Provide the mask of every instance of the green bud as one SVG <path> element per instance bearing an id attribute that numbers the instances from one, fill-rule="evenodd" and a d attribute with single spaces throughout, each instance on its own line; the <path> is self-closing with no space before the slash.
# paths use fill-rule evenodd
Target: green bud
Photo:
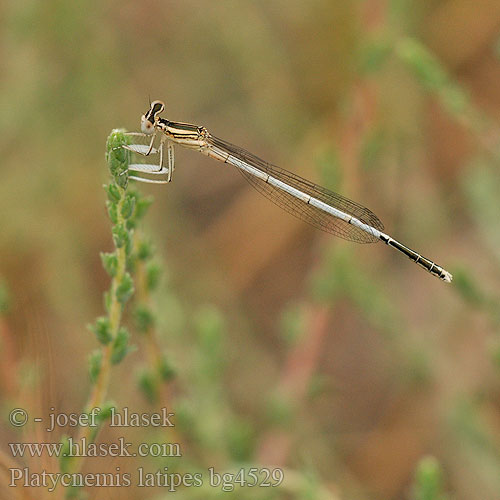
<path id="1" fill-rule="evenodd" d="M 109 319 L 103 316 L 96 319 L 95 325 L 89 325 L 90 330 L 94 332 L 99 342 L 104 345 L 107 345 L 112 339 L 111 329 Z"/>
<path id="2" fill-rule="evenodd" d="M 135 204 L 135 199 L 133 196 L 127 195 L 123 203 L 122 208 L 122 216 L 126 219 L 130 218 L 132 215 L 134 210 Z"/>
<path id="3" fill-rule="evenodd" d="M 112 228 L 113 237 L 114 241 L 117 248 L 121 248 L 126 245 L 129 244 L 129 240 L 130 240 L 129 234 L 124 225 L 120 224 L 117 225 Z"/>
<path id="4" fill-rule="evenodd" d="M 108 198 L 111 203 L 117 203 L 121 198 L 121 194 L 119 188 L 115 185 L 117 184 L 108 184 L 110 185 L 105 185 L 104 187 L 108 195 Z"/>
<path id="5" fill-rule="evenodd" d="M 146 241 L 141 241 L 138 246 L 137 253 L 137 255 L 138 259 L 142 260 L 146 260 L 152 256 L 154 250 L 153 246 L 150 242 Z"/>
<path id="6" fill-rule="evenodd" d="M 442 487 L 443 483 L 441 467 L 438 461 L 432 456 L 422 458 L 417 467 L 415 475 L 414 494 L 414 498 L 417 500 L 439 500 L 443 498 L 443 494 Z"/>
<path id="7" fill-rule="evenodd" d="M 113 203 L 108 200 L 107 199 L 106 204 L 107 208 L 110 219 L 113 224 L 117 224 L 118 220 L 117 213 L 117 208 L 116 204 Z"/>
<path id="8" fill-rule="evenodd" d="M 118 186 L 124 189 L 127 187 L 128 181 L 127 168 L 129 160 L 129 152 L 122 147 L 123 145 L 128 144 L 129 140 L 127 136 L 125 136 L 122 130 L 114 130 L 108 138 L 107 145 L 107 151 L 106 158 L 110 172 Z"/>
<path id="9" fill-rule="evenodd" d="M 136 266 L 137 260 L 136 255 L 133 253 L 127 253 L 126 256 L 126 268 L 132 275 L 135 274 L 136 270 Z"/>
<path id="10" fill-rule="evenodd" d="M 97 425 L 90 429 L 89 441 L 94 442 L 101 427 L 103 422 L 109 419 L 111 415 L 111 408 L 117 406 L 113 402 L 107 401 L 101 405 L 100 410 L 102 411 L 97 412 L 95 416 L 95 421 Z M 93 411 L 90 409 L 86 412 L 89 414 Z"/>
<path id="11" fill-rule="evenodd" d="M 118 261 L 117 257 L 115 253 L 106 253 L 102 252 L 100 254 L 103 266 L 106 271 L 111 277 L 115 277 L 118 265 Z"/>
<path id="12" fill-rule="evenodd" d="M 163 355 L 160 362 L 159 369 L 159 373 L 162 380 L 167 381 L 171 380 L 175 377 L 176 373 L 174 369 L 167 359 L 165 355 Z"/>
<path id="13" fill-rule="evenodd" d="M 125 144 L 128 144 L 128 138 L 125 134 L 125 129 L 113 129 L 109 136 L 108 136 L 106 149 L 107 151 L 107 155 L 118 154 L 116 152 L 117 148 L 118 148 Z"/>
<path id="14" fill-rule="evenodd" d="M 160 277 L 161 270 L 159 265 L 153 262 L 149 262 L 147 266 L 146 271 L 146 284 L 147 288 L 151 291 L 155 289 L 158 285 Z"/>
<path id="15" fill-rule="evenodd" d="M 101 410 L 98 414 L 96 420 L 100 423 L 104 422 L 105 421 L 110 418 L 112 408 L 116 409 L 116 405 L 117 404 L 112 401 L 106 401 L 101 406 Z"/>
<path id="16" fill-rule="evenodd" d="M 131 217 L 127 219 L 126 218 L 125 224 L 128 231 L 130 231 L 136 228 L 137 226 L 136 219 L 135 217 Z"/>
<path id="17" fill-rule="evenodd" d="M 135 307 L 134 314 L 135 324 L 138 331 L 142 333 L 146 332 L 154 323 L 154 317 L 152 312 L 148 306 L 140 304 Z"/>
<path id="18" fill-rule="evenodd" d="M 100 349 L 92 352 L 89 357 L 89 372 L 90 378 L 92 383 L 95 383 L 99 375 L 101 369 L 102 363 L 102 352 Z"/>
<path id="19" fill-rule="evenodd" d="M 121 362 L 127 354 L 135 349 L 134 347 L 129 345 L 129 341 L 130 335 L 128 331 L 125 327 L 121 327 L 118 331 L 115 339 L 113 343 L 111 358 L 112 364 L 117 364 Z"/>
<path id="20" fill-rule="evenodd" d="M 126 163 L 125 165 L 122 169 L 122 170 L 121 174 L 115 177 L 115 181 L 117 185 L 121 187 L 122 189 L 126 189 L 128 184 L 128 177 Z"/>
<path id="21" fill-rule="evenodd" d="M 124 274 L 121 282 L 118 286 L 116 290 L 116 297 L 119 302 L 123 305 L 130 299 L 134 292 L 134 286 L 132 278 L 128 272 Z"/>
<path id="22" fill-rule="evenodd" d="M 133 241 L 131 236 L 127 228 L 127 234 L 128 236 L 125 243 L 125 251 L 127 258 L 133 258 L 133 250 L 132 252 L 133 246 Z"/>
<path id="23" fill-rule="evenodd" d="M 138 384 L 140 389 L 143 393 L 145 397 L 150 403 L 154 403 L 158 398 L 158 381 L 151 372 L 145 369 L 139 374 L 138 379 Z"/>

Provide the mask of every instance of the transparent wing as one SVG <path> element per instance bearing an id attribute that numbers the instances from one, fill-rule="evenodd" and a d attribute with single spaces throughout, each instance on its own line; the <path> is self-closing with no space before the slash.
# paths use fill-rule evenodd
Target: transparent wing
<path id="1" fill-rule="evenodd" d="M 382 223 L 376 215 L 368 209 L 342 196 L 277 166 L 268 163 L 249 152 L 211 135 L 207 142 L 217 148 L 231 154 L 275 178 L 331 206 L 356 218 L 360 221 L 381 231 L 385 228 Z M 347 240 L 359 243 L 371 243 L 379 241 L 377 237 L 366 232 L 297 198 L 290 194 L 267 183 L 263 180 L 243 170 L 238 169 L 249 183 L 262 194 L 285 211 L 317 228 Z"/>

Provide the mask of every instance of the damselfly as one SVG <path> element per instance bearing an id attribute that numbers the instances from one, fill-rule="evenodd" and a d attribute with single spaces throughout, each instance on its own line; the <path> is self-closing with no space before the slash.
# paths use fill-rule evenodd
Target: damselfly
<path id="1" fill-rule="evenodd" d="M 130 178 L 143 182 L 166 183 L 171 182 L 174 169 L 174 155 L 173 144 L 178 144 L 184 147 L 195 150 L 215 159 L 232 165 L 261 193 L 286 211 L 319 229 L 348 240 L 360 243 L 372 243 L 380 240 L 406 255 L 409 259 L 418 264 L 433 275 L 446 282 L 452 282 L 452 275 L 441 267 L 383 232 L 384 226 L 377 216 L 368 209 L 346 198 L 286 170 L 268 163 L 249 152 L 214 136 L 204 127 L 190 124 L 170 121 L 159 116 L 164 109 L 164 104 L 160 101 L 154 101 L 147 112 L 141 117 L 141 133 L 131 133 L 132 136 L 151 137 L 149 144 L 132 144 L 125 147 L 129 150 L 144 155 L 159 154 L 159 164 L 133 164 L 129 165 Z M 160 134 L 159 145 L 155 148 L 154 143 L 156 134 Z"/>

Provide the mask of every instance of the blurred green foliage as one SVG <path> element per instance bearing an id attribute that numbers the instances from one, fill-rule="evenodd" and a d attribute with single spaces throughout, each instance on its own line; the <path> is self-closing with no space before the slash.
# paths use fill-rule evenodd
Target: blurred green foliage
<path id="1" fill-rule="evenodd" d="M 112 370 L 110 390 L 113 398 L 147 412 L 166 404 L 176 413 L 175 438 L 182 442 L 183 459 L 151 459 L 147 466 L 199 472 L 214 464 L 224 471 L 268 463 L 277 452 L 285 469 L 285 485 L 272 491 L 239 489 L 228 494 L 208 487 L 176 491 L 177 498 L 402 498 L 414 476 L 413 497 L 418 500 L 451 499 L 483 500 L 498 492 L 498 373 L 485 358 L 500 366 L 499 266 L 498 85 L 498 33 L 489 31 L 497 13 L 478 4 L 473 24 L 465 3 L 396 0 L 386 3 L 325 1 L 224 2 L 201 6 L 196 2 L 49 1 L 7 2 L 2 7 L 1 137 L 3 175 L 0 187 L 0 272 L 8 286 L 0 285 L 2 379 L 3 401 L 10 401 L 53 386 L 56 400 L 77 408 L 84 398 L 83 364 L 96 338 L 75 334 L 91 318 L 102 314 L 101 294 L 120 267 L 112 242 L 127 252 L 126 272 L 105 302 L 133 302 L 123 319 L 132 326 L 127 331 L 99 318 L 92 328 L 101 344 L 113 347 L 113 359 L 119 362 L 134 344 L 139 350 Z M 241 182 L 200 155 L 179 150 L 175 182 L 164 188 L 129 187 L 125 171 L 130 155 L 114 145 L 111 167 L 116 182 L 99 189 L 106 174 L 102 159 L 103 139 L 114 126 L 137 128 L 148 97 L 166 99 L 169 118 L 203 124 L 219 135 L 375 209 L 391 233 L 444 264 L 454 264 L 455 281 L 449 289 L 380 245 L 360 246 L 334 239 L 284 218 L 276 222 L 272 205 L 259 205 Z M 300 379 L 313 321 L 322 309 L 329 313 L 311 377 Z M 102 371 L 103 352 L 94 350 L 88 359 L 92 385 Z M 146 430 L 134 439 L 164 441 L 168 438 Z M 115 228 L 111 237 L 103 208 L 104 196 Z M 42 370 L 55 383 L 35 386 Z M 144 491 L 130 488 L 130 498 L 144 498 Z M 299 385 L 307 388 L 305 395 L 294 394 Z"/>
<path id="2" fill-rule="evenodd" d="M 7 284 L 4 280 L 0 280 L 0 314 L 2 314 L 6 313 L 9 307 L 9 301 L 10 301 Z"/>
<path id="3" fill-rule="evenodd" d="M 443 483 L 442 472 L 439 462 L 433 457 L 424 457 L 419 463 L 416 470 L 413 496 L 414 500 L 445 500 L 448 498 L 443 492 Z"/>

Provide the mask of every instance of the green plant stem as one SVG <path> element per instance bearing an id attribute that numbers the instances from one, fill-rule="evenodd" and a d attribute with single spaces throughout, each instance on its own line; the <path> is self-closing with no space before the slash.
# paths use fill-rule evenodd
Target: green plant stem
<path id="1" fill-rule="evenodd" d="M 112 279 L 110 300 L 108 316 L 110 324 L 110 329 L 113 341 L 115 339 L 121 324 L 122 314 L 122 304 L 118 301 L 117 291 L 119 286 L 123 281 L 126 270 L 126 254 L 125 245 L 120 248 L 116 248 L 117 260 L 117 264 L 116 276 Z M 88 403 L 86 407 L 87 411 L 91 411 L 93 408 L 98 407 L 104 403 L 106 397 L 109 384 L 111 365 L 111 358 L 113 350 L 113 343 L 111 342 L 102 347 L 103 354 L 101 368 Z M 125 189 L 118 187 L 121 197 L 117 205 L 117 209 L 118 218 L 117 225 L 124 224 L 125 220 L 122 215 L 122 211 L 125 194 Z"/>
<path id="2" fill-rule="evenodd" d="M 100 367 L 87 403 L 85 407 L 85 412 L 90 412 L 95 408 L 102 408 L 106 401 L 110 381 L 111 369 L 113 362 L 114 342 L 117 338 L 121 326 L 123 309 L 125 300 L 120 295 L 120 288 L 124 283 L 127 270 L 127 247 L 126 243 L 115 238 L 116 267 L 112 275 L 110 290 L 107 303 L 107 314 L 109 337 L 107 343 L 101 345 L 101 356 Z M 127 221 L 124 215 L 124 208 L 127 198 L 127 180 L 122 177 L 126 175 L 127 157 L 122 154 L 121 146 L 124 141 L 124 137 L 119 131 L 114 131 L 108 140 L 108 161 L 114 181 L 113 186 L 114 200 L 109 202 L 113 205 L 114 221 L 113 219 L 114 229 L 121 228 L 125 230 Z M 99 428 L 87 426 L 81 426 L 76 441 L 84 440 L 88 442 L 94 441 Z M 84 458 L 79 456 L 68 461 L 66 467 L 68 472 L 79 472 L 83 466 Z"/>

